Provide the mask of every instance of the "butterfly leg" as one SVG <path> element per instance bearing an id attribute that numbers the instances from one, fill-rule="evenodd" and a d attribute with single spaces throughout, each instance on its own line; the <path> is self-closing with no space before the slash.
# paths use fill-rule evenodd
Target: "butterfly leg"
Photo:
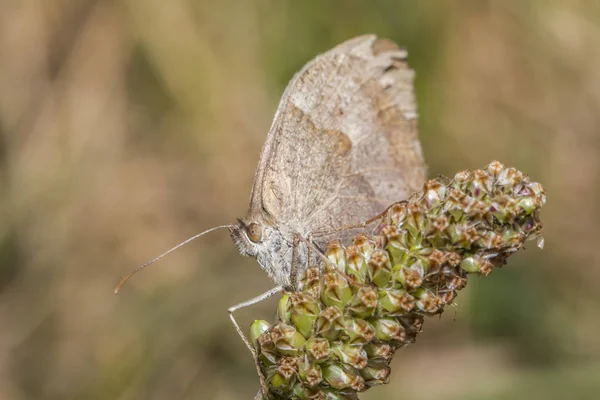
<path id="1" fill-rule="evenodd" d="M 308 238 L 309 239 L 305 238 L 298 236 L 301 241 L 306 245 L 309 252 L 314 251 L 317 256 L 326 264 L 331 264 L 331 262 L 323 253 L 314 243 L 312 240 L 312 234 L 310 234 Z"/>
<path id="2" fill-rule="evenodd" d="M 390 209 L 398 203 L 393 203 L 381 213 L 376 216 L 361 223 L 348 225 L 329 230 L 319 231 L 314 232 L 309 235 L 309 240 L 312 244 L 312 236 L 319 238 L 320 237 L 332 235 L 332 234 L 355 229 L 366 229 L 367 227 L 375 222 L 384 222 L 387 215 Z M 405 203 L 405 201 L 401 201 L 400 203 Z"/>
<path id="3" fill-rule="evenodd" d="M 307 270 L 311 263 L 311 252 L 314 252 L 327 263 L 330 261 L 326 259 L 323 254 L 312 241 L 312 234 L 309 234 L 308 238 L 305 238 L 299 234 L 295 233 L 293 237 L 293 247 L 291 268 L 290 277 L 291 286 L 294 291 L 299 289 L 298 284 L 300 278 L 298 275 L 298 263 L 302 262 L 297 257 L 298 248 L 301 242 L 306 246 L 307 252 L 306 259 L 301 271 Z M 322 275 L 322 267 L 321 270 Z"/>
<path id="4" fill-rule="evenodd" d="M 316 266 L 317 265 L 319 269 L 319 276 L 323 276 L 325 268 L 327 264 L 331 265 L 331 262 L 315 244 L 312 240 L 312 234 L 309 234 L 307 238 L 305 238 L 298 234 L 294 234 L 294 244 L 297 241 L 302 242 L 306 246 L 307 252 L 306 264 L 304 267 L 304 271 L 310 266 L 311 262 L 311 251 L 323 262 L 317 262 Z M 291 282 L 294 288 L 298 289 L 298 282 L 299 278 L 296 273 L 292 275 L 292 279 L 296 280 Z M 294 271 L 293 267 L 291 271 Z"/>
<path id="5" fill-rule="evenodd" d="M 268 390 L 266 385 L 265 378 L 262 373 L 258 359 L 258 355 L 255 349 L 243 332 L 236 320 L 233 314 L 237 310 L 248 307 L 263 301 L 282 291 L 284 287 L 278 286 L 262 294 L 242 303 L 233 306 L 228 309 L 229 316 L 237 332 L 251 353 L 253 357 L 260 381 L 262 394 L 266 400 L 269 398 Z"/>
<path id="6" fill-rule="evenodd" d="M 300 261 L 297 257 L 298 248 L 301 238 L 299 234 L 295 233 L 293 236 L 292 253 L 292 259 L 290 273 L 290 285 L 293 290 L 298 290 L 297 284 L 299 279 L 298 274 L 298 264 Z M 306 262 L 308 265 L 310 258 L 310 252 L 308 258 Z M 304 268 L 308 267 L 306 265 Z"/>

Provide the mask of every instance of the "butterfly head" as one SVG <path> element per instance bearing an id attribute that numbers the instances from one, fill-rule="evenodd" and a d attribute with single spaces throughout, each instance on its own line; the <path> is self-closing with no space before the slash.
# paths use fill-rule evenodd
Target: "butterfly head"
<path id="1" fill-rule="evenodd" d="M 237 248 L 242 255 L 255 257 L 260 265 L 275 282 L 281 285 L 285 286 L 289 285 L 292 243 L 286 240 L 280 230 L 273 226 L 257 221 L 246 221 L 239 219 L 237 223 L 229 226 L 231 236 Z"/>
<path id="2" fill-rule="evenodd" d="M 229 226 L 230 233 L 233 240 L 240 253 L 245 256 L 251 256 L 256 257 L 259 248 L 263 243 L 263 238 L 267 240 L 268 232 L 264 232 L 265 230 L 262 224 L 255 222 L 247 223 L 240 219 L 238 219 L 237 223 Z"/>

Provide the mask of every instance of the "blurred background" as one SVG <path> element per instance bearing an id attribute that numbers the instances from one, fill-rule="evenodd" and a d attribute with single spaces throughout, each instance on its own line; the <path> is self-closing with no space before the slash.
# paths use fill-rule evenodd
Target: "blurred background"
<path id="1" fill-rule="evenodd" d="M 227 308 L 272 287 L 254 260 L 239 257 L 225 230 L 204 237 L 136 276 L 117 297 L 111 293 L 121 275 L 195 233 L 245 214 L 259 152 L 285 84 L 305 62 L 345 39 L 371 31 L 409 48 L 410 63 L 417 72 L 416 86 L 420 111 L 420 131 L 430 176 L 485 166 L 492 158 L 523 170 L 546 186 L 549 201 L 543 212 L 546 246 L 542 252 L 533 244 L 510 260 L 508 267 L 485 279 L 476 277 L 458 297 L 458 309 L 428 320 L 418 342 L 396 354 L 391 383 L 363 394 L 363 399 L 594 399 L 600 391 L 600 258 L 598 250 L 600 206 L 600 2 L 580 0 L 499 0 L 450 2 L 381 0 L 296 1 L 102 0 L 0 0 L 0 399 L 251 399 L 259 388 L 251 358 L 228 320 Z M 255 318 L 272 319 L 275 302 L 267 302 L 238 314 L 245 327 Z"/>

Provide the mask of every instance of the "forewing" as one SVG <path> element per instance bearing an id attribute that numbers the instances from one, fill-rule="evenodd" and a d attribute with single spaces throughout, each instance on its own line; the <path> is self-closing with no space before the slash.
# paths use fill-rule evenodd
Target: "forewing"
<path id="1" fill-rule="evenodd" d="M 304 235 L 313 232 L 325 231 L 362 222 L 378 214 L 393 202 L 404 199 L 420 188 L 425 178 L 425 169 L 420 145 L 417 134 L 417 114 L 413 88 L 414 73 L 406 64 L 406 52 L 389 41 L 370 35 L 352 39 L 319 56 L 304 67 L 291 81 L 285 91 L 266 141 L 254 182 L 248 218 L 276 224 L 282 229 Z"/>

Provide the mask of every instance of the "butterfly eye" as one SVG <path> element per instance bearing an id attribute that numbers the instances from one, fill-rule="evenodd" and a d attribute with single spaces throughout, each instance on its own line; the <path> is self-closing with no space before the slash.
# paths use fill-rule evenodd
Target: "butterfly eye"
<path id="1" fill-rule="evenodd" d="M 260 225 L 256 223 L 252 223 L 247 226 L 246 230 L 249 238 L 252 242 L 257 243 L 261 241 L 262 237 L 262 229 Z"/>

